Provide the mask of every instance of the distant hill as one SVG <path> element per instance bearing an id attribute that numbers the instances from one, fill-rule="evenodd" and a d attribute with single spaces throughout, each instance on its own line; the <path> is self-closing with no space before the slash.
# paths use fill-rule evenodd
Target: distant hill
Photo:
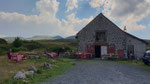
<path id="1" fill-rule="evenodd" d="M 38 36 L 34 36 L 30 38 L 26 38 L 26 40 L 46 40 L 55 39 L 53 37 L 44 35 L 36 35 Z"/>
<path id="2" fill-rule="evenodd" d="M 26 38 L 26 40 L 52 40 L 59 39 L 63 39 L 63 37 L 59 36 L 53 36 L 55 37 L 43 35 L 36 35 L 38 36 L 34 36 L 30 38 Z"/>
<path id="3" fill-rule="evenodd" d="M 9 43 L 10 43 L 14 41 L 16 37 L 3 37 L 3 39 L 4 39 Z M 23 40 L 26 38 L 20 37 L 19 38 Z"/>
<path id="4" fill-rule="evenodd" d="M 63 39 L 63 37 L 59 36 L 53 36 L 55 37 L 43 35 L 38 35 L 36 36 L 35 36 L 28 38 L 19 37 L 20 39 L 25 40 L 50 40 Z M 14 41 L 16 37 L 6 37 L 2 38 L 4 39 L 8 42 L 10 43 Z"/>
<path id="5" fill-rule="evenodd" d="M 76 36 L 74 35 L 72 36 L 67 37 L 64 39 L 75 39 Z"/>
<path id="6" fill-rule="evenodd" d="M 59 36 L 55 36 L 52 38 L 57 39 L 63 39 L 63 37 Z"/>

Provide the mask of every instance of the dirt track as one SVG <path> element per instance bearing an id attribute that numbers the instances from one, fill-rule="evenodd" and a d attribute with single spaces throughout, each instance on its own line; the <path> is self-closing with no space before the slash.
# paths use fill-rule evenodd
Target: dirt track
<path id="1" fill-rule="evenodd" d="M 137 67 L 129 65 L 124 64 L 120 64 L 113 62 L 109 61 L 95 60 L 92 60 L 88 61 L 78 61 L 75 66 L 70 69 L 63 74 L 48 82 L 39 83 L 42 84 L 150 84 L 150 72 L 148 72 Z"/>

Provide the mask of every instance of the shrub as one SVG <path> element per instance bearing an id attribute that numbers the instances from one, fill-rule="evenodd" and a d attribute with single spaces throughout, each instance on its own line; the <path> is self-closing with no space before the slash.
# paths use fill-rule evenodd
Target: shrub
<path id="1" fill-rule="evenodd" d="M 0 44 L 7 44 L 7 41 L 4 39 L 0 38 Z"/>
<path id="2" fill-rule="evenodd" d="M 7 52 L 4 50 L 0 49 L 0 56 L 5 55 L 6 55 Z"/>
<path id="3" fill-rule="evenodd" d="M 22 40 L 18 37 L 13 41 L 12 45 L 17 48 L 21 47 L 22 45 Z"/>
<path id="4" fill-rule="evenodd" d="M 77 56 L 73 54 L 74 55 L 69 56 L 70 59 L 77 59 Z"/>
<path id="5" fill-rule="evenodd" d="M 54 46 L 56 47 L 47 48 L 47 51 L 56 52 L 64 52 L 68 50 L 71 50 L 71 48 L 67 46 L 64 47 L 60 46 Z"/>
<path id="6" fill-rule="evenodd" d="M 29 50 L 40 49 L 38 48 L 43 48 L 43 45 L 35 41 L 29 41 L 31 42 L 27 42 L 24 44 L 24 48 L 25 47 Z"/>
<path id="7" fill-rule="evenodd" d="M 79 58 L 74 54 L 76 53 L 71 53 L 71 55 L 65 55 L 64 58 L 75 59 Z"/>
<path id="8" fill-rule="evenodd" d="M 7 44 L 2 44 L 1 46 L 0 44 L 0 49 L 3 50 L 8 51 L 11 47 L 11 45 Z"/>
<path id="9" fill-rule="evenodd" d="M 7 50 L 8 52 L 11 47 L 9 44 L 3 44 L 1 45 L 0 46 L 0 56 L 5 55 L 7 52 Z"/>
<path id="10" fill-rule="evenodd" d="M 65 46 L 64 49 L 65 51 L 70 50 L 71 50 L 71 48 L 67 46 Z"/>
<path id="11" fill-rule="evenodd" d="M 42 72 L 41 68 L 40 70 L 39 68 L 37 71 L 37 74 L 41 74 Z"/>
<path id="12" fill-rule="evenodd" d="M 55 52 L 62 52 L 63 51 L 62 47 L 56 46 L 58 47 L 52 47 L 47 49 L 48 51 Z"/>
<path id="13" fill-rule="evenodd" d="M 27 51 L 28 49 L 24 47 L 21 47 L 17 48 L 12 48 L 13 53 L 14 52 L 23 51 Z"/>

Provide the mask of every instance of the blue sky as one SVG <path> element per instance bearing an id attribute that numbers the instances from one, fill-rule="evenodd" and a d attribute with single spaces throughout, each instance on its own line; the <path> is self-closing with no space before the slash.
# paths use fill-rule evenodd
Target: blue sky
<path id="1" fill-rule="evenodd" d="M 148 0 L 111 0 L 113 1 L 107 0 L 0 0 L 0 30 L 0 37 L 11 36 L 9 37 L 13 36 L 30 37 L 36 35 L 46 35 L 53 36 L 60 35 L 65 37 L 67 36 L 74 35 L 93 19 L 95 17 L 101 12 L 121 28 L 125 26 L 127 26 L 127 28 L 128 32 L 140 38 L 146 39 L 150 39 L 150 33 L 149 35 L 150 29 L 150 1 Z"/>
<path id="2" fill-rule="evenodd" d="M 36 7 L 35 6 L 36 1 L 39 1 L 37 0 L 0 0 L 0 11 L 5 12 L 16 12 L 21 13 L 26 15 L 37 14 L 39 14 L 35 11 L 32 10 Z"/>

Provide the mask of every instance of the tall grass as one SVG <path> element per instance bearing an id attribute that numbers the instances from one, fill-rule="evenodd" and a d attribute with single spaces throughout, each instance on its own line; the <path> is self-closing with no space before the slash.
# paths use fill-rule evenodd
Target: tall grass
<path id="1" fill-rule="evenodd" d="M 48 80 L 50 78 L 54 77 L 59 74 L 63 73 L 64 71 L 70 67 L 71 67 L 71 61 L 67 59 L 60 58 L 56 60 L 55 59 L 55 63 L 54 61 L 53 63 L 51 59 L 48 59 L 44 57 L 37 59 L 29 59 L 23 62 L 16 63 L 11 61 L 6 60 L 6 57 L 0 57 L 0 76 L 1 74 L 0 79 L 0 84 L 36 84 L 36 83 Z M 13 79 L 13 76 L 19 71 L 23 71 L 21 72 L 27 71 L 30 66 L 35 66 L 38 70 L 39 71 L 32 76 L 33 77 L 29 76 L 26 78 L 22 80 L 17 80 Z M 52 68 L 51 69 L 47 69 L 43 68 L 43 64 L 46 63 L 44 62 L 52 64 Z"/>

